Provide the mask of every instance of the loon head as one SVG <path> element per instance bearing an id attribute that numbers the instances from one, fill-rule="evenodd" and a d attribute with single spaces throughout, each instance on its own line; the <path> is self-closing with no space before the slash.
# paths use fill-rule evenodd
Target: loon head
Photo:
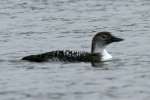
<path id="1" fill-rule="evenodd" d="M 112 57 L 105 49 L 105 47 L 109 44 L 113 43 L 114 42 L 119 42 L 124 40 L 121 38 L 117 38 L 119 37 L 114 36 L 109 32 L 99 32 L 93 37 L 92 42 L 91 54 L 92 53 L 100 53 L 102 55 L 102 59 L 101 57 L 102 61 L 105 61 L 113 59 L 112 58 Z"/>

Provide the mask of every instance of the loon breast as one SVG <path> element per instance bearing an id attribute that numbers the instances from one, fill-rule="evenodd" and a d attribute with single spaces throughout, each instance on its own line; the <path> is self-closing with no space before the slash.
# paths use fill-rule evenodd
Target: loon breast
<path id="1" fill-rule="evenodd" d="M 101 55 L 97 53 L 82 52 L 78 51 L 64 50 L 66 51 L 60 50 L 56 50 L 58 51 L 53 51 L 40 54 L 36 55 L 30 55 L 23 58 L 22 59 L 22 60 L 26 60 L 34 62 L 38 62 L 51 61 L 64 61 L 68 62 L 66 61 L 71 62 L 97 62 L 101 61 Z"/>
<path id="2" fill-rule="evenodd" d="M 102 56 L 101 61 L 107 61 L 112 60 L 112 56 L 104 49 L 102 53 Z"/>

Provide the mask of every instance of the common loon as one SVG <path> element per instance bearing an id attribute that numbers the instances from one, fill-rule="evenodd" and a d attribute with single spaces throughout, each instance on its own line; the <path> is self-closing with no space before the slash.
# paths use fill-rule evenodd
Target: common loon
<path id="1" fill-rule="evenodd" d="M 92 42 L 91 52 L 74 51 L 70 50 L 60 50 L 52 51 L 40 54 L 34 55 L 30 55 L 22 58 L 22 60 L 26 60 L 34 62 L 39 62 L 50 61 L 48 60 L 53 61 L 58 61 L 56 60 L 60 61 L 73 62 L 97 62 L 111 60 L 112 58 L 112 57 L 105 49 L 105 47 L 109 44 L 113 42 L 119 42 L 123 40 L 122 38 L 117 38 L 119 37 L 114 36 L 109 32 L 99 32 L 93 37 Z"/>

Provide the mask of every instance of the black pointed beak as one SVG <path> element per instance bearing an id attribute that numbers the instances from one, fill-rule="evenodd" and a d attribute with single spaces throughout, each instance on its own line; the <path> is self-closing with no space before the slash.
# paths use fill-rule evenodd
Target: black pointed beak
<path id="1" fill-rule="evenodd" d="M 112 42 L 119 42 L 124 40 L 124 39 L 116 37 L 117 36 L 112 36 L 111 41 Z"/>

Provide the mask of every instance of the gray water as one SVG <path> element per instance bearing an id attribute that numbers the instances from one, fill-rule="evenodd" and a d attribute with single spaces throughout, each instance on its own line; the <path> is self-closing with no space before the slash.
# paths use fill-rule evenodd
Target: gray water
<path id="1" fill-rule="evenodd" d="M 148 100 L 150 97 L 150 52 L 149 54 L 150 47 L 149 43 L 150 43 L 150 0 L 1 0 L 0 3 L 0 100 Z M 53 50 L 72 49 L 84 51 L 90 51 L 92 37 L 95 33 L 102 31 L 107 31 L 111 32 L 115 35 L 123 38 L 126 40 L 119 43 L 115 43 L 108 46 L 107 49 L 113 56 L 113 61 L 105 62 L 96 67 L 92 67 L 90 63 L 49 63 L 51 62 L 43 63 L 33 63 L 19 60 L 23 57 L 27 55 L 41 53 Z"/>

